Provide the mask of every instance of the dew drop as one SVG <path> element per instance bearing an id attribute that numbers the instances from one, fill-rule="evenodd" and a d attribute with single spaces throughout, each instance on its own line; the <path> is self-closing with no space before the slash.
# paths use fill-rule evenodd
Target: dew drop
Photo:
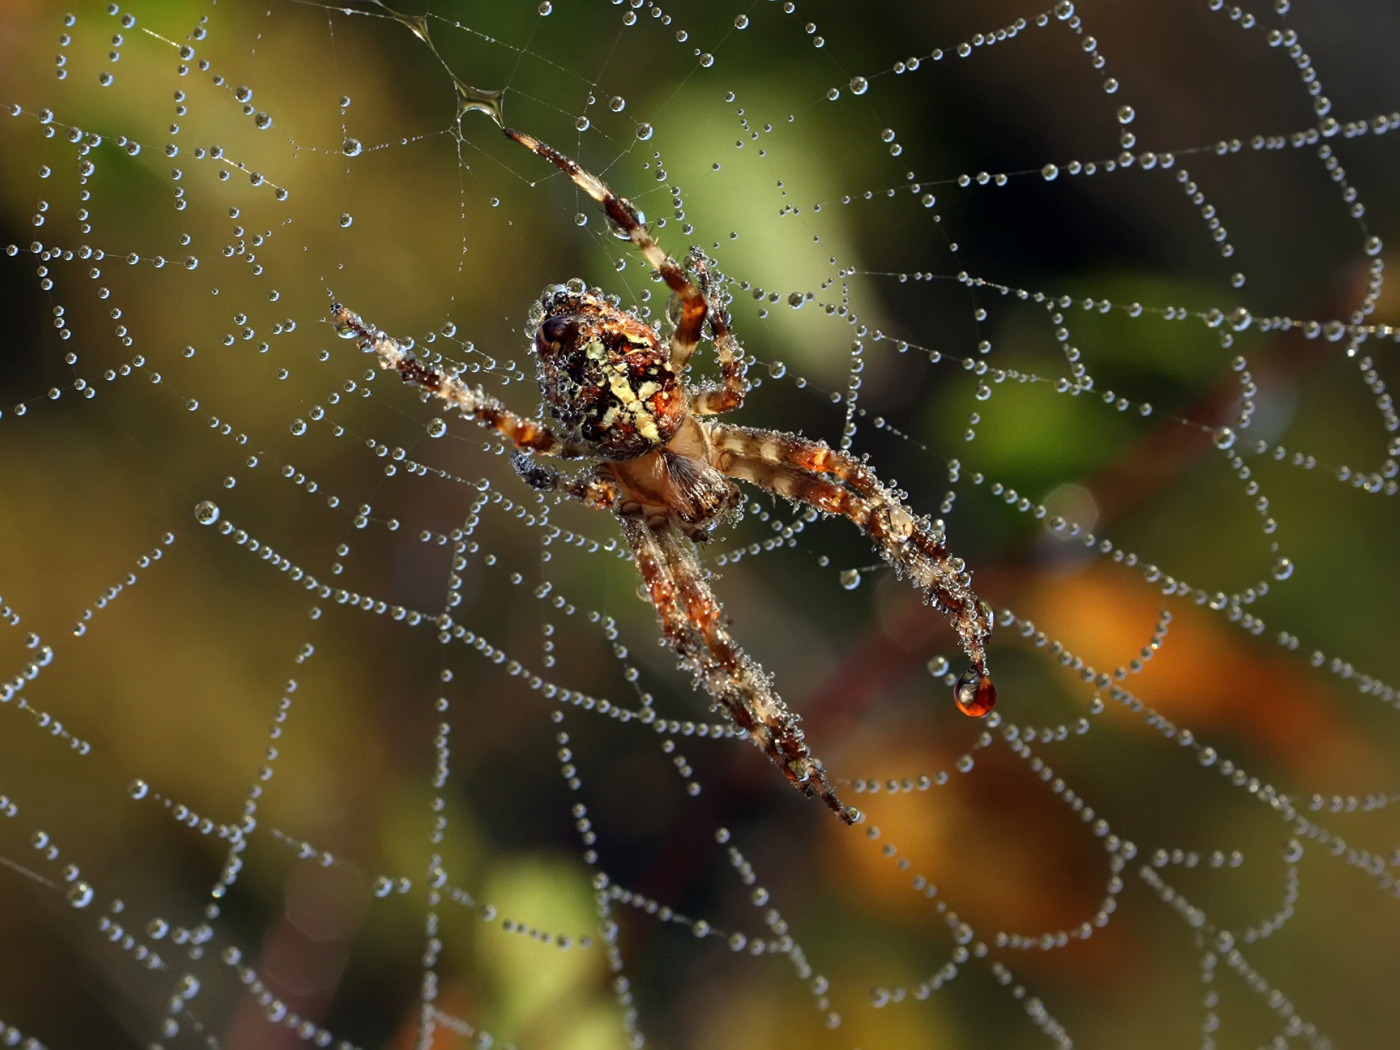
<path id="1" fill-rule="evenodd" d="M 138 800 L 145 798 L 149 792 L 149 786 L 147 782 L 139 778 L 132 780 L 128 786 L 128 793 L 131 798 Z"/>
<path id="2" fill-rule="evenodd" d="M 618 96 L 613 96 L 609 101 L 609 108 L 613 113 L 621 112 L 625 109 L 626 103 L 625 98 Z"/>
<path id="3" fill-rule="evenodd" d="M 76 908 L 85 908 L 91 903 L 94 897 L 94 892 L 91 886 L 83 881 L 79 880 L 72 885 L 67 892 L 67 899 L 70 905 Z"/>
<path id="4" fill-rule="evenodd" d="M 749 24 L 749 20 L 748 16 L 744 14 L 740 14 L 734 18 L 734 22 L 733 23 L 736 29 L 742 30 L 747 28 Z"/>
<path id="5" fill-rule="evenodd" d="M 427 422 L 426 429 L 429 436 L 433 438 L 442 438 L 448 431 L 448 427 L 444 420 L 439 417 L 434 417 Z"/>
<path id="6" fill-rule="evenodd" d="M 1293 574 L 1294 566 L 1291 560 L 1286 557 L 1279 557 L 1272 565 L 1271 570 L 1273 577 L 1278 580 L 1286 580 Z"/>
<path id="7" fill-rule="evenodd" d="M 549 16 L 553 12 L 552 4 L 547 0 L 543 0 L 538 5 L 537 10 L 540 16 L 545 17 Z"/>
<path id="8" fill-rule="evenodd" d="M 354 220 L 352 215 L 348 213 L 342 213 L 339 219 L 339 224 L 341 228 L 347 228 L 351 226 Z"/>
<path id="9" fill-rule="evenodd" d="M 1058 177 L 1059 171 L 1058 167 L 1052 163 L 1047 163 L 1042 167 L 1041 172 L 1043 178 L 1047 181 L 1053 181 Z"/>
<path id="10" fill-rule="evenodd" d="M 937 678 L 941 678 L 948 674 L 950 669 L 950 663 L 945 657 L 940 656 L 932 658 L 928 661 L 927 668 L 931 676 Z"/>
<path id="11" fill-rule="evenodd" d="M 349 157 L 359 156 L 363 150 L 363 146 L 360 140 L 352 137 L 346 137 L 343 142 L 341 149 L 343 154 Z"/>
<path id="12" fill-rule="evenodd" d="M 653 126 L 647 122 L 637 123 L 635 130 L 635 135 L 638 140 L 645 141 L 652 138 L 654 131 Z"/>
<path id="13" fill-rule="evenodd" d="M 1216 428 L 1212 433 L 1212 440 L 1216 447 L 1223 450 L 1227 450 L 1233 447 L 1236 437 L 1234 430 L 1227 426 L 1221 426 Z"/>
<path id="14" fill-rule="evenodd" d="M 970 717 L 981 718 L 991 711 L 996 701 L 996 690 L 990 678 L 982 675 L 974 669 L 968 669 L 957 681 L 954 691 L 955 703 L 961 712 Z"/>
<path id="15" fill-rule="evenodd" d="M 839 580 L 842 587 L 847 590 L 853 590 L 858 587 L 861 581 L 861 577 L 859 571 L 855 569 L 847 569 L 840 573 Z"/>
<path id="16" fill-rule="evenodd" d="M 211 525 L 217 522 L 220 516 L 220 508 L 214 501 L 205 500 L 195 505 L 195 513 L 196 521 L 203 525 Z M 142 783 L 143 791 L 145 785 Z"/>
<path id="17" fill-rule="evenodd" d="M 855 76 L 849 83 L 849 88 L 854 95 L 861 95 L 865 94 L 869 86 L 868 82 L 865 77 Z"/>

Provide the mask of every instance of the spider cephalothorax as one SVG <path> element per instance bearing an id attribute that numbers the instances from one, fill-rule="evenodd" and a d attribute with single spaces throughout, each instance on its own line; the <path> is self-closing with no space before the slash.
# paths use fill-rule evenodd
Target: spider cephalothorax
<path id="1" fill-rule="evenodd" d="M 858 525 L 884 559 L 947 615 L 973 665 L 958 681 L 953 695 L 961 711 L 984 716 L 996 701 L 984 650 L 992 628 L 991 611 L 974 593 L 964 562 L 947 551 L 943 535 L 927 517 L 915 514 L 863 461 L 800 435 L 723 423 L 711 418 L 741 407 L 747 390 L 743 355 L 704 255 L 694 248 L 683 266 L 659 248 L 634 207 L 574 161 L 528 135 L 508 129 L 506 135 L 557 166 L 604 208 L 611 223 L 641 252 L 673 293 L 673 329 L 668 342 L 647 322 L 580 281 L 546 289 L 529 315 L 543 399 L 559 430 L 514 414 L 485 392 L 420 363 L 392 339 L 335 302 L 330 312 L 339 332 L 379 356 L 380 363 L 506 437 L 515 446 L 514 466 L 528 484 L 616 514 L 668 643 L 708 695 L 804 794 L 820 798 L 848 824 L 859 814 L 840 800 L 766 672 L 735 643 L 693 547 L 733 514 L 741 498 L 735 478 Z M 682 381 L 690 356 L 707 333 L 719 362 L 722 384 L 693 390 Z M 568 478 L 536 457 L 594 460 L 593 470 Z"/>
<path id="2" fill-rule="evenodd" d="M 630 459 L 651 451 L 671 441 L 687 412 L 687 397 L 655 329 L 609 302 L 598 289 L 584 290 L 581 280 L 546 288 L 530 318 L 539 365 L 540 388 L 547 410 L 563 427 L 565 436 L 587 446 L 594 455 L 611 460 Z"/>

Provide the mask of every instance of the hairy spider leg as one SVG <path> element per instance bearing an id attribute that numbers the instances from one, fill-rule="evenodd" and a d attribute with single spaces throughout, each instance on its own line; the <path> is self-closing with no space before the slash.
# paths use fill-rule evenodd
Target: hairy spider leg
<path id="1" fill-rule="evenodd" d="M 338 333 L 344 338 L 355 339 L 363 351 L 375 353 L 382 368 L 397 371 L 404 381 L 418 386 L 506 437 L 517 448 L 542 455 L 581 459 L 592 454 L 587 448 L 561 439 L 546 425 L 517 415 L 478 387 L 469 386 L 456 377 L 444 373 L 423 364 L 391 337 L 363 321 L 362 317 L 333 301 L 330 315 Z"/>
<path id="2" fill-rule="evenodd" d="M 701 390 L 692 397 L 690 408 L 697 415 L 704 416 L 721 414 L 741 407 L 748 390 L 746 379 L 746 363 L 741 346 L 731 332 L 729 315 L 712 294 L 707 258 L 698 247 L 693 247 L 687 258 L 687 265 L 696 273 L 702 294 L 707 299 L 713 346 L 721 369 L 722 388 Z"/>
<path id="3" fill-rule="evenodd" d="M 558 491 L 592 509 L 601 510 L 612 510 L 619 495 L 618 484 L 609 470 L 601 465 L 590 474 L 571 478 L 563 476 L 556 468 L 538 463 L 528 452 L 518 448 L 512 455 L 511 462 L 518 475 L 530 486 L 542 491 Z"/>
<path id="4" fill-rule="evenodd" d="M 985 646 L 992 629 L 991 612 L 970 587 L 962 560 L 953 558 L 929 523 L 906 507 L 866 466 L 820 442 L 794 435 L 714 423 L 710 428 L 717 469 L 828 513 L 841 515 L 852 521 L 868 537 L 884 560 L 911 579 L 932 603 L 947 614 L 974 669 L 961 676 L 955 689 L 955 700 L 961 712 L 973 717 L 985 716 L 995 704 L 996 692 L 987 668 Z"/>
<path id="5" fill-rule="evenodd" d="M 723 611 L 679 529 L 668 519 L 654 526 L 637 510 L 623 510 L 619 515 L 625 537 L 669 643 L 687 669 L 693 672 L 711 697 L 805 796 L 819 798 L 847 824 L 855 823 L 860 811 L 843 803 L 832 788 L 820 761 L 810 754 L 797 717 L 780 699 L 763 669 L 740 649 L 723 625 Z"/>
<path id="6" fill-rule="evenodd" d="M 570 177 L 577 186 L 603 206 L 608 216 L 642 253 L 680 301 L 680 316 L 671 340 L 670 355 L 672 369 L 677 375 L 682 372 L 698 344 L 708 307 L 705 297 L 699 288 L 687 278 L 681 265 L 661 248 L 642 221 L 637 210 L 628 200 L 613 193 L 603 181 L 554 148 L 525 133 L 505 127 L 506 136 L 551 162 Z"/>

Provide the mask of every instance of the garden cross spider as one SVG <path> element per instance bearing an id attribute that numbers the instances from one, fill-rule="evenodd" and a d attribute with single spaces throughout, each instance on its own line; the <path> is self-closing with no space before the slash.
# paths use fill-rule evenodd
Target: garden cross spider
<path id="1" fill-rule="evenodd" d="M 506 128 L 505 135 L 557 166 L 604 208 L 612 225 L 640 251 L 673 293 L 674 328 L 667 346 L 655 327 L 578 281 L 547 287 L 530 312 L 542 397 L 558 428 L 517 416 L 481 389 L 421 363 L 395 341 L 337 302 L 330 313 L 338 332 L 378 356 L 380 364 L 500 434 L 514 445 L 513 466 L 528 484 L 616 514 L 668 644 L 708 694 L 804 795 L 818 797 L 849 824 L 859 813 L 839 800 L 820 761 L 811 754 L 795 715 L 782 701 L 764 670 L 733 639 L 694 548 L 736 512 L 742 497 L 736 478 L 827 514 L 846 516 L 871 540 L 881 557 L 947 615 L 973 665 L 954 687 L 956 704 L 966 715 L 984 716 L 996 701 L 983 650 L 992 630 L 991 609 L 972 591 L 969 573 L 928 518 L 917 515 L 860 460 L 801 435 L 726 424 L 709 418 L 740 408 L 748 389 L 742 350 L 731 331 L 722 291 L 714 287 L 703 253 L 693 248 L 684 266 L 660 249 L 635 207 L 567 156 L 526 134 Z M 708 326 L 723 382 L 695 389 L 684 382 L 685 368 Z M 536 461 L 537 456 L 595 460 L 593 471 L 571 479 Z"/>

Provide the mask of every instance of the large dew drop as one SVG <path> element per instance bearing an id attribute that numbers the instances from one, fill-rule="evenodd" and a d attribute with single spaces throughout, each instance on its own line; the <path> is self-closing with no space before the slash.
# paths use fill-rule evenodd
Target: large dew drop
<path id="1" fill-rule="evenodd" d="M 981 674 L 974 669 L 969 669 L 957 681 L 954 692 L 955 702 L 962 713 L 971 717 L 980 718 L 988 714 L 996 704 L 996 690 L 990 678 Z"/>

